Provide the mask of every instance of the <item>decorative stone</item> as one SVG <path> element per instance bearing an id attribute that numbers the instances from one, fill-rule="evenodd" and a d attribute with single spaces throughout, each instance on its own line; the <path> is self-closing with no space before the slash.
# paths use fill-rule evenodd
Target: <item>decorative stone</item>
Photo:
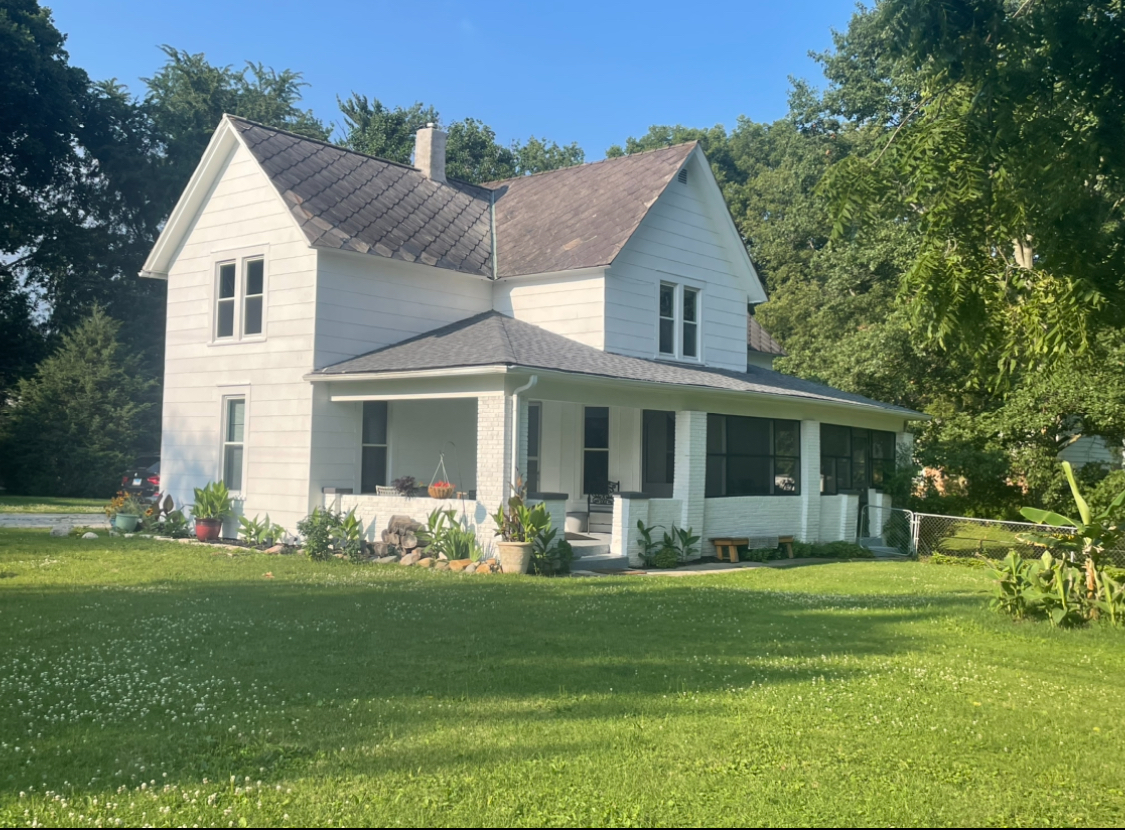
<path id="1" fill-rule="evenodd" d="M 376 564 L 394 564 L 399 562 L 399 556 L 389 555 L 375 559 Z"/>
<path id="2" fill-rule="evenodd" d="M 434 568 L 435 560 L 427 557 L 421 559 L 416 563 L 418 567 L 425 568 Z"/>
<path id="3" fill-rule="evenodd" d="M 399 540 L 399 545 L 403 550 L 410 551 L 419 547 L 419 542 L 415 533 L 407 530 L 397 532 Z"/>
<path id="4" fill-rule="evenodd" d="M 97 534 L 91 531 L 92 532 L 87 532 L 83 534 L 81 538 L 86 539 L 95 539 L 99 538 Z"/>
<path id="5" fill-rule="evenodd" d="M 125 533 L 123 537 L 127 539 L 132 538 L 137 534 L 131 533 Z"/>
<path id="6" fill-rule="evenodd" d="M 53 537 L 67 537 L 72 529 L 72 525 L 64 523 L 54 526 L 51 530 L 49 535 Z"/>
<path id="7" fill-rule="evenodd" d="M 433 566 L 433 570 L 450 571 L 450 566 L 448 560 L 436 560 Z"/>
<path id="8" fill-rule="evenodd" d="M 476 563 L 471 563 L 463 569 L 463 573 L 474 573 L 478 567 Z"/>
<path id="9" fill-rule="evenodd" d="M 439 553 L 437 558 L 440 560 L 448 560 L 448 556 L 447 555 L 443 553 Z"/>
<path id="10" fill-rule="evenodd" d="M 411 553 L 406 555 L 404 555 L 399 561 L 399 565 L 408 566 L 416 564 L 422 557 L 420 553 Z"/>
<path id="11" fill-rule="evenodd" d="M 265 553 L 270 554 L 277 555 L 286 552 L 287 546 L 283 544 L 275 544 L 265 550 Z"/>
<path id="12" fill-rule="evenodd" d="M 448 562 L 448 568 L 453 571 L 462 571 L 469 567 L 472 563 L 472 559 L 461 559 L 459 560 L 453 560 Z"/>
<path id="13" fill-rule="evenodd" d="M 403 531 L 414 532 L 425 527 L 421 523 L 407 516 L 397 515 L 393 515 L 388 524 L 388 531 L 394 533 L 402 533 Z"/>

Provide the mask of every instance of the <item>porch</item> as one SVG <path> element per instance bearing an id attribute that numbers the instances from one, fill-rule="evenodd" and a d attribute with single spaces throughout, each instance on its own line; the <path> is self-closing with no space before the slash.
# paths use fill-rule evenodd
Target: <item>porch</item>
<path id="1" fill-rule="evenodd" d="M 512 491 L 512 482 L 522 482 L 532 502 L 545 502 L 554 525 L 575 541 L 578 553 L 606 554 L 620 566 L 641 564 L 636 522 L 667 529 L 684 526 L 702 537 L 699 556 L 713 556 L 710 538 L 792 536 L 803 541 L 854 540 L 861 502 L 890 505 L 878 490 L 822 495 L 820 421 L 809 418 L 800 405 L 731 395 L 719 397 L 673 388 L 627 388 L 598 379 L 527 373 L 494 372 L 423 380 L 378 379 L 335 382 L 324 399 L 324 417 L 337 428 L 332 441 L 342 450 L 336 481 L 320 481 L 325 504 L 356 512 L 375 541 L 394 514 L 424 522 L 434 509 L 451 509 L 473 529 L 486 552 L 494 548 L 492 513 Z M 451 482 L 455 496 L 446 500 L 392 493 L 393 482 L 408 475 L 423 489 L 436 477 Z"/>

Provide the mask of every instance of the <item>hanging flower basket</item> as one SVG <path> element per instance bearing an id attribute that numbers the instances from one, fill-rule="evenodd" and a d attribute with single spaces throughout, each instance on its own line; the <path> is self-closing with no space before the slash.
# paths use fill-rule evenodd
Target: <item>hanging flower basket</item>
<path id="1" fill-rule="evenodd" d="M 455 487 L 452 483 L 445 481 L 435 481 L 428 486 L 428 492 L 430 496 L 435 499 L 447 499 L 452 497 L 455 491 Z"/>

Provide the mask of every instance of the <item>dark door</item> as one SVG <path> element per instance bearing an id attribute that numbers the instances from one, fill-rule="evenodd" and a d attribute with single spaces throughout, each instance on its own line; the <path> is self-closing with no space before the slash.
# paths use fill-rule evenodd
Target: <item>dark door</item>
<path id="1" fill-rule="evenodd" d="M 673 494 L 675 442 L 675 412 L 643 410 L 642 457 L 642 491 L 647 495 L 654 498 L 671 498 Z"/>

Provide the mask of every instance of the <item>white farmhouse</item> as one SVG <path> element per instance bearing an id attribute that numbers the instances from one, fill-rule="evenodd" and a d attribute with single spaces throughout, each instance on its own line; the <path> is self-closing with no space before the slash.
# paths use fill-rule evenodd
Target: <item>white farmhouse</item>
<path id="1" fill-rule="evenodd" d="M 177 502 L 190 504 L 192 488 L 223 478 L 246 515 L 268 514 L 289 529 L 319 504 L 358 512 L 372 536 L 397 512 L 420 518 L 443 502 L 399 497 L 387 488 L 403 475 L 429 484 L 442 457 L 457 494 L 445 504 L 466 515 L 486 544 L 492 536 L 489 518 L 519 475 L 560 524 L 603 540 L 613 555 L 637 561 L 635 522 L 691 528 L 704 539 L 702 555 L 711 555 L 710 538 L 789 535 L 807 541 L 855 539 L 860 503 L 888 504 L 879 488 L 917 413 L 775 372 L 768 368 L 781 349 L 747 314 L 767 298 L 701 148 L 693 143 L 477 187 L 445 177 L 444 133 L 428 127 L 417 134 L 415 168 L 385 161 L 226 115 L 145 265 L 144 276 L 168 280 L 168 310 L 161 478 Z"/>

